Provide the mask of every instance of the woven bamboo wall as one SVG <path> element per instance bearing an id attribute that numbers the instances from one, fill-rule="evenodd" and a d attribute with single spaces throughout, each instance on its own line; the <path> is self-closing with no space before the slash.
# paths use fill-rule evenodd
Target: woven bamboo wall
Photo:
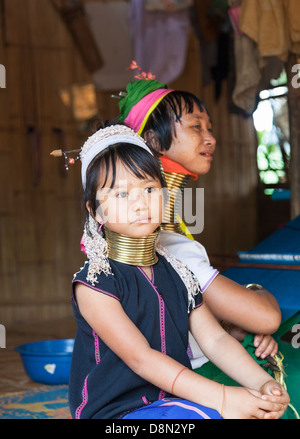
<path id="1" fill-rule="evenodd" d="M 6 66 L 7 78 L 6 89 L 1 89 L 0 98 L 0 238 L 1 242 L 0 265 L 2 286 L 0 296 L 0 322 L 5 325 L 18 322 L 43 320 L 70 315 L 70 286 L 72 275 L 80 266 L 82 260 L 79 250 L 79 240 L 81 235 L 80 186 L 80 169 L 73 169 L 66 177 L 62 162 L 50 158 L 49 151 L 61 146 L 62 135 L 67 148 L 78 148 L 81 144 L 81 137 L 70 111 L 60 100 L 59 91 L 73 83 L 81 83 L 90 79 L 84 66 L 63 23 L 49 1 L 23 0 L 21 9 L 19 0 L 5 1 L 4 27 L 0 47 L 0 60 Z"/>
<path id="2" fill-rule="evenodd" d="M 0 64 L 6 65 L 7 87 L 0 90 L 0 264 L 2 283 L 0 297 L 0 323 L 6 326 L 20 322 L 31 322 L 73 315 L 70 304 L 70 286 L 73 273 L 81 266 L 83 258 L 78 249 L 82 230 L 80 168 L 75 166 L 66 176 L 62 162 L 49 156 L 50 151 L 59 147 L 78 148 L 88 134 L 80 131 L 73 118 L 72 111 L 63 104 L 59 95 L 60 90 L 75 84 L 90 82 L 90 75 L 65 26 L 50 0 L 23 0 L 21 9 L 19 0 L 5 1 L 5 11 L 0 37 Z M 171 86 L 189 90 L 199 95 L 206 103 L 212 115 L 218 144 L 213 166 L 209 175 L 200 178 L 196 185 L 205 188 L 205 229 L 198 239 L 206 245 L 209 253 L 226 253 L 251 247 L 256 241 L 256 204 L 255 192 L 256 182 L 254 137 L 251 123 L 228 113 L 226 92 L 215 104 L 212 87 L 202 88 L 198 44 L 192 37 L 188 54 L 186 68 L 182 76 Z M 97 92 L 99 116 L 106 119 L 117 115 L 117 102 L 109 97 L 110 93 Z"/>

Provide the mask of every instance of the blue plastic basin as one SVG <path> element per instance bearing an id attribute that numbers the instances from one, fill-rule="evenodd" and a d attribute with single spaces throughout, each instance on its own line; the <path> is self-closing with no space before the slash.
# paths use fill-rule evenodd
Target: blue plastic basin
<path id="1" fill-rule="evenodd" d="M 56 340 L 49 340 L 29 343 L 18 346 L 15 349 L 21 356 L 25 371 L 33 381 L 51 385 L 68 384 L 70 371 L 71 361 L 74 343 L 74 339 L 60 339 Z"/>

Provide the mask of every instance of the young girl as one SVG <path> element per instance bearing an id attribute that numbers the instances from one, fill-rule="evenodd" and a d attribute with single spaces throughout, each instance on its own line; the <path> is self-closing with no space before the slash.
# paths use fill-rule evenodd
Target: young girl
<path id="1" fill-rule="evenodd" d="M 212 126 L 209 114 L 203 102 L 191 93 L 173 90 L 153 79 L 139 79 L 128 84 L 126 90 L 119 102 L 120 112 L 119 118 L 146 140 L 148 145 L 159 154 L 169 190 L 176 188 L 182 190 L 189 178 L 197 179 L 197 175 L 203 175 L 209 172 L 216 146 L 216 141 L 212 133 Z M 193 271 L 201 286 L 204 302 L 218 319 L 224 321 L 226 326 L 241 341 L 248 332 L 256 334 L 254 340 L 256 356 L 265 359 L 268 355 L 275 356 L 278 347 L 276 342 L 270 335 L 278 329 L 281 321 L 281 314 L 278 304 L 273 295 L 260 286 L 252 284 L 246 288 L 221 275 L 210 264 L 205 248 L 191 237 L 184 236 L 185 230 L 179 230 L 179 224 L 175 221 L 171 224 L 163 224 L 163 230 L 160 237 L 161 242 L 173 256 L 177 257 Z M 191 345 L 193 349 L 193 368 L 198 368 L 208 360 L 201 353 L 191 336 Z M 172 213 L 176 221 L 176 212 Z"/>
<path id="2" fill-rule="evenodd" d="M 249 356 L 239 343 L 223 330 L 204 304 L 198 282 L 190 270 L 166 251 L 159 243 L 158 230 L 163 214 L 163 182 L 158 164 L 141 138 L 127 127 L 116 125 L 99 130 L 88 139 L 81 150 L 82 176 L 87 214 L 83 238 L 88 260 L 73 279 L 73 305 L 78 327 L 75 340 L 69 387 L 70 408 L 73 418 L 221 418 L 280 418 L 285 411 L 289 398 L 285 390 Z M 225 387 L 192 372 L 188 355 L 188 334 L 189 328 L 206 354 L 244 387 Z"/>

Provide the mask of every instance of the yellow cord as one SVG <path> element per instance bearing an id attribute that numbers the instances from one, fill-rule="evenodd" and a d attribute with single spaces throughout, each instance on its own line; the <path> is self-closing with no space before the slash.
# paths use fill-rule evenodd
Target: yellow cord
<path id="1" fill-rule="evenodd" d="M 277 354 L 273 357 L 279 370 L 280 371 L 274 371 L 274 377 L 277 382 L 279 382 L 287 391 L 287 388 L 284 377 L 286 376 L 286 374 L 284 370 L 283 362 L 284 358 L 283 354 L 281 352 L 277 352 L 279 353 Z M 296 417 L 296 419 L 300 419 L 299 415 L 297 411 L 293 406 L 292 404 L 287 405 L 291 408 L 294 413 Z"/>

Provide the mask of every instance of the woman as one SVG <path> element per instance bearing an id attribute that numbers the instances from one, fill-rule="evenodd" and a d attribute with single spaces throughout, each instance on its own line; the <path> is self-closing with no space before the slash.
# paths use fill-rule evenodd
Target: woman
<path id="1" fill-rule="evenodd" d="M 142 136 L 150 147 L 159 155 L 170 191 L 176 186 L 180 191 L 186 183 L 187 178 L 195 178 L 199 175 L 206 174 L 210 169 L 216 145 L 216 141 L 212 133 L 212 125 L 209 114 L 204 104 L 197 97 L 190 93 L 168 89 L 166 85 L 158 82 L 153 79 L 139 79 L 129 84 L 119 101 L 120 114 L 118 118 Z M 270 335 L 278 329 L 281 321 L 281 313 L 277 302 L 273 295 L 260 286 L 252 284 L 246 288 L 221 275 L 210 265 L 205 248 L 199 243 L 184 236 L 178 228 L 178 224 L 174 220 L 163 226 L 164 230 L 161 236 L 161 242 L 171 253 L 187 265 L 197 277 L 200 284 L 205 302 L 213 314 L 220 320 L 225 321 L 226 326 L 230 325 L 230 331 L 241 341 L 248 332 L 256 334 L 254 339 L 255 355 L 264 359 L 269 355 L 274 356 L 278 347 L 276 342 Z M 198 367 L 207 361 L 202 355 L 191 337 L 192 354 L 194 367 Z M 172 212 L 171 217 L 176 217 L 176 212 Z M 174 179 L 174 174 L 181 178 Z"/>

